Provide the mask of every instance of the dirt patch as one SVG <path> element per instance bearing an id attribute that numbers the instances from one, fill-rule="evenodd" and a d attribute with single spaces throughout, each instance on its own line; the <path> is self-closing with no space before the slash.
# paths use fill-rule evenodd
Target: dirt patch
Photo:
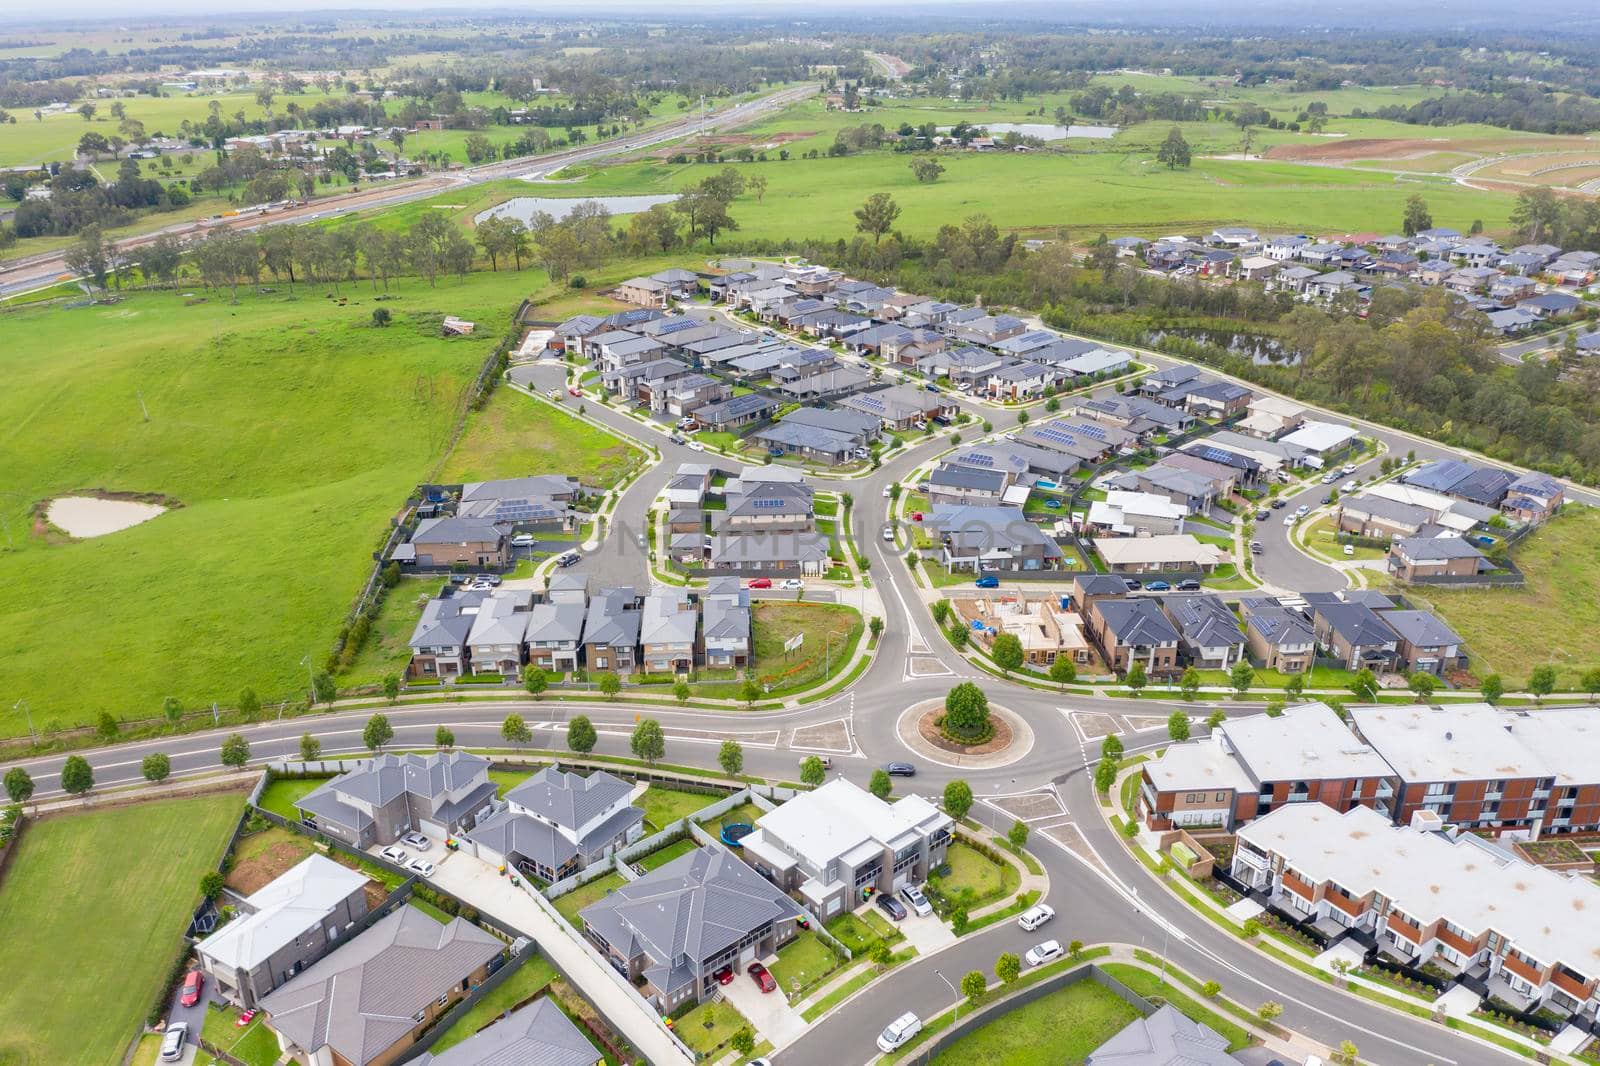
<path id="1" fill-rule="evenodd" d="M 817 131 L 787 131 L 760 135 L 738 134 L 718 134 L 668 146 L 646 153 L 649 158 L 668 159 L 681 154 L 692 154 L 707 150 L 723 151 L 747 146 L 756 149 L 770 145 L 779 146 L 804 140 L 817 135 Z"/>
<path id="2" fill-rule="evenodd" d="M 182 501 L 162 493 L 113 490 L 97 487 L 65 492 L 37 501 L 31 511 L 30 524 L 32 535 L 50 543 L 65 543 L 79 538 L 51 522 L 49 514 L 51 507 L 58 500 L 80 499 L 139 504 L 171 510 L 183 507 Z"/>
<path id="3" fill-rule="evenodd" d="M 990 721 L 993 728 L 993 734 L 981 744 L 971 745 L 961 744 L 945 736 L 937 723 L 943 712 L 943 707 L 937 704 L 922 713 L 918 721 L 918 731 L 922 739 L 942 750 L 956 754 L 975 755 L 995 753 L 1009 748 L 1013 738 L 1011 727 L 1002 716 L 991 714 Z"/>
<path id="4" fill-rule="evenodd" d="M 1415 158 L 1422 155 L 1443 150 L 1451 143 L 1448 138 L 1428 139 L 1397 139 L 1364 138 L 1319 144 L 1285 144 L 1272 146 L 1263 153 L 1265 158 L 1287 161 L 1320 162 L 1344 162 L 1362 160 Z"/>
<path id="5" fill-rule="evenodd" d="M 226 879 L 227 888 L 247 897 L 303 861 L 314 849 L 311 841 L 282 830 L 269 830 L 241 839 L 236 850 L 235 862 Z"/>

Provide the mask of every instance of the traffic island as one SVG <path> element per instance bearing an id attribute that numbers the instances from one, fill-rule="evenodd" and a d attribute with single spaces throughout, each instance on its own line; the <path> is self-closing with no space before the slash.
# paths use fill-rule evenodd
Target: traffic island
<path id="1" fill-rule="evenodd" d="M 964 743 L 940 724 L 947 714 L 945 700 L 929 700 L 912 705 L 902 713 L 897 723 L 897 733 L 902 743 L 918 756 L 940 765 L 967 768 L 993 768 L 1009 765 L 1025 757 L 1034 745 L 1034 734 L 1027 722 L 1013 710 L 990 703 L 988 728 L 982 731 L 974 742 Z"/>

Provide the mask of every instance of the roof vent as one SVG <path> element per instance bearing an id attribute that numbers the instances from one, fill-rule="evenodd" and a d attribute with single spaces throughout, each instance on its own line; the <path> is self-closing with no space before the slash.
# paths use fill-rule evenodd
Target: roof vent
<path id="1" fill-rule="evenodd" d="M 1453 733 L 1449 731 L 1446 731 L 1444 738 L 1447 742 L 1453 740 Z"/>

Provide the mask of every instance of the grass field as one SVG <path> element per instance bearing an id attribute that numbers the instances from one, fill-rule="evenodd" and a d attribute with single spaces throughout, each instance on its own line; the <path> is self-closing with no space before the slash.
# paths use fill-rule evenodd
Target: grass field
<path id="1" fill-rule="evenodd" d="M 812 987 L 839 968 L 841 963 L 831 947 L 822 941 L 813 930 L 806 930 L 799 933 L 779 950 L 776 962 L 772 965 L 771 970 L 780 992 L 793 998 L 797 989 L 801 992 Z"/>
<path id="2" fill-rule="evenodd" d="M 0 889 L 0 927 L 13 933 L 0 939 L 0 965 L 5 972 L 30 975 L 28 980 L 13 982 L 0 999 L 0 1061 L 10 1066 L 52 1066 L 59 1063 L 112 1066 L 120 1062 L 176 957 L 191 910 L 198 901 L 198 878 L 217 862 L 243 806 L 238 796 L 214 796 L 161 801 L 49 819 L 29 827 Z"/>
<path id="3" fill-rule="evenodd" d="M 138 294 L 105 309 L 30 308 L 5 315 L 0 360 L 8 385 L 0 403 L 0 468 L 11 473 L 0 507 L 11 550 L 0 552 L 0 612 L 13 636 L 0 663 L 0 688 L 28 701 L 40 728 L 84 724 L 102 709 L 123 717 L 154 716 L 168 694 L 190 707 L 231 702 L 247 684 L 266 700 L 303 695 L 307 654 L 319 665 L 370 564 L 370 556 L 401 500 L 441 459 L 464 391 L 534 276 L 501 273 L 442 281 L 435 289 L 411 280 L 393 285 L 395 324 L 382 331 L 369 326 L 372 301 L 365 286 L 349 286 L 346 307 L 303 285 L 297 294 L 218 296 L 190 307 L 176 294 Z M 80 542 L 30 530 L 30 510 L 39 500 L 84 489 L 161 493 L 183 505 L 132 529 Z M 446 340 L 435 332 L 442 314 L 458 314 L 480 323 L 474 337 Z M 0 731 L 13 736 L 27 727 L 7 716 Z"/>
<path id="4" fill-rule="evenodd" d="M 748 1022 L 741 1013 L 727 1001 L 703 1003 L 685 1014 L 674 1023 L 674 1030 L 687 1046 L 703 1055 L 712 1051 L 729 1041 L 738 1030 L 748 1026 Z"/>
<path id="5" fill-rule="evenodd" d="M 1527 583 L 1523 589 L 1440 589 L 1420 587 L 1407 590 L 1408 598 L 1433 608 L 1464 638 L 1476 674 L 1501 673 L 1509 690 L 1524 686 L 1533 667 L 1548 662 L 1557 667 L 1557 688 L 1577 688 L 1579 674 L 1600 664 L 1600 509 L 1570 508 L 1533 533 L 1512 554 Z"/>
<path id="6" fill-rule="evenodd" d="M 285 778 L 274 780 L 264 789 L 259 804 L 261 808 L 292 821 L 298 821 L 299 813 L 294 807 L 294 803 L 307 794 L 327 782 L 326 778 Z"/>
<path id="7" fill-rule="evenodd" d="M 986 1066 L 1059 1066 L 1083 1063 L 1097 1047 L 1138 1017 L 1137 1012 L 1111 991 L 1085 979 L 1008 1012 L 949 1045 L 932 1060 L 932 1066 L 963 1066 L 968 1063 L 982 1063 Z"/>
<path id="8" fill-rule="evenodd" d="M 830 669 L 836 669 L 846 662 L 861 636 L 864 627 L 859 613 L 853 608 L 838 604 L 759 601 L 752 609 L 752 638 L 757 677 L 775 690 L 810 685 L 822 680 Z M 783 646 L 788 639 L 803 631 L 805 643 L 794 652 L 784 653 Z"/>
<path id="9" fill-rule="evenodd" d="M 572 891 L 553 900 L 554 907 L 575 927 L 581 928 L 582 923 L 578 916 L 580 911 L 603 898 L 612 891 L 625 883 L 621 875 L 613 872 L 583 885 Z"/>
<path id="10" fill-rule="evenodd" d="M 645 460 L 642 452 L 600 427 L 570 416 L 546 403 L 510 389 L 501 389 L 475 417 L 445 466 L 442 479 L 446 482 L 473 481 L 548 472 L 569 474 L 591 487 L 614 486 L 628 471 Z"/>
<path id="11" fill-rule="evenodd" d="M 948 874 L 935 876 L 929 880 L 933 887 L 952 900 L 970 892 L 970 905 L 978 905 L 1013 893 L 1020 883 L 1020 877 L 1009 863 L 997 863 L 968 845 L 953 842 L 948 848 L 946 862 L 949 867 Z"/>
<path id="12" fill-rule="evenodd" d="M 717 801 L 721 797 L 713 794 L 667 788 L 651 784 L 636 803 L 644 810 L 648 832 L 656 832 Z"/>
<path id="13" fill-rule="evenodd" d="M 213 1005 L 208 1008 L 203 1027 L 203 1035 L 208 1042 L 249 1066 L 273 1066 L 281 1055 L 276 1036 L 261 1017 L 255 1018 L 243 1028 L 236 1025 L 241 1012 L 234 1006 L 222 1008 Z M 197 1062 L 206 1063 L 217 1061 L 200 1050 L 197 1054 Z"/>

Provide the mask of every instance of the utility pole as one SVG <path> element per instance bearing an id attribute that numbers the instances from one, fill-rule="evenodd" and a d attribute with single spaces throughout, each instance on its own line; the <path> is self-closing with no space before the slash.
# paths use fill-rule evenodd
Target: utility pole
<path id="1" fill-rule="evenodd" d="M 17 701 L 12 710 L 22 709 L 26 715 L 33 744 L 37 747 L 38 741 L 38 737 L 31 718 L 31 710 L 25 698 Z"/>

